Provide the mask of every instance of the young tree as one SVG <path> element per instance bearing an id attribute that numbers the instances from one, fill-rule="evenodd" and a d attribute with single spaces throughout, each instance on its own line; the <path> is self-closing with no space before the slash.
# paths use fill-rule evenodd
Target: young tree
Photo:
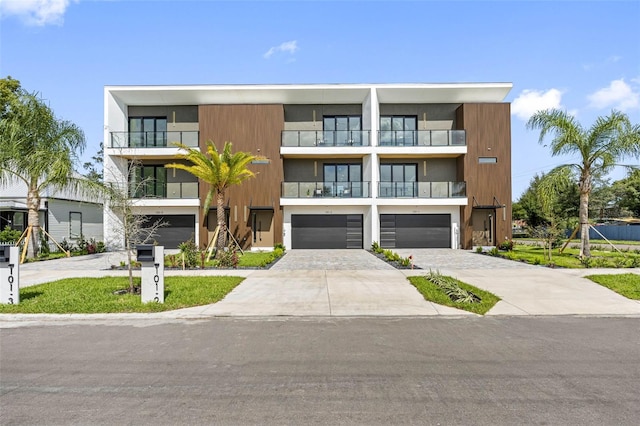
<path id="1" fill-rule="evenodd" d="M 566 218 L 563 211 L 563 207 L 560 201 L 561 195 L 572 187 L 572 177 L 571 169 L 565 166 L 554 169 L 550 172 L 539 179 L 535 188 L 534 196 L 539 206 L 544 219 L 545 223 L 538 225 L 534 230 L 534 234 L 543 239 L 544 243 L 544 247 L 548 250 L 547 259 L 552 261 L 552 250 L 555 242 L 561 234 L 563 229 L 560 225 L 562 220 Z"/>
<path id="2" fill-rule="evenodd" d="M 231 153 L 232 143 L 225 142 L 223 151 L 219 153 L 213 142 L 209 140 L 207 144 L 207 150 L 206 154 L 195 148 L 191 148 L 181 144 L 175 144 L 186 152 L 178 157 L 192 164 L 172 163 L 164 167 L 184 170 L 192 174 L 210 185 L 203 208 L 204 217 L 207 215 L 214 196 L 216 200 L 217 212 L 217 221 L 219 232 L 217 242 L 217 256 L 219 256 L 226 245 L 226 237 L 227 233 L 224 206 L 225 192 L 230 187 L 241 183 L 248 178 L 255 177 L 255 174 L 246 167 L 258 157 L 246 152 Z"/>
<path id="3" fill-rule="evenodd" d="M 167 222 L 160 220 L 150 223 L 147 216 L 134 213 L 136 201 L 140 198 L 133 198 L 134 195 L 144 197 L 144 189 L 150 182 L 149 178 L 140 180 L 136 178 L 136 168 L 141 165 L 138 161 L 133 160 L 128 163 L 126 174 L 119 179 L 120 174 L 108 172 L 108 182 L 104 183 L 110 210 L 120 219 L 120 225 L 114 228 L 115 233 L 121 237 L 126 251 L 129 282 L 129 293 L 133 294 L 135 292 L 132 269 L 133 265 L 132 251 L 137 244 L 146 244 L 158 235 L 157 232 L 159 228 L 167 226 Z"/>
<path id="4" fill-rule="evenodd" d="M 35 94 L 28 93 L 19 88 L 13 91 L 14 95 L 3 95 L 2 116 L 0 120 L 0 184 L 21 181 L 27 185 L 26 203 L 28 208 L 28 224 L 31 229 L 31 240 L 29 246 L 29 257 L 37 257 L 40 229 L 39 212 L 42 193 L 46 190 L 68 190 L 76 194 L 93 193 L 97 188 L 81 176 L 75 173 L 74 168 L 85 147 L 85 139 L 83 131 L 72 122 L 56 118 L 52 110 Z M 15 88 L 14 79 L 8 83 L 3 80 L 2 86 Z"/>
<path id="5" fill-rule="evenodd" d="M 589 242 L 589 197 L 592 191 L 592 182 L 594 174 L 600 174 L 604 175 L 617 165 L 619 161 L 628 156 L 637 159 L 640 155 L 640 125 L 632 125 L 628 118 L 625 114 L 615 111 L 606 117 L 599 117 L 589 129 L 584 128 L 569 113 L 556 109 L 536 112 L 527 123 L 528 129 L 540 129 L 539 144 L 543 142 L 548 133 L 554 134 L 550 146 L 552 155 L 575 154 L 580 155 L 580 162 L 566 165 L 577 170 L 579 174 L 578 183 L 580 191 L 579 218 L 581 230 L 581 240 L 580 257 L 591 257 Z"/>

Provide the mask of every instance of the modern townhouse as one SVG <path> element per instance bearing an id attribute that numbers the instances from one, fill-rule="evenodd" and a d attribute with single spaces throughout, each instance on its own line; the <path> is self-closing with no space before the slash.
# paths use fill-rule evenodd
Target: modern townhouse
<path id="1" fill-rule="evenodd" d="M 335 249 L 340 248 L 363 249 L 375 242 L 386 248 L 465 248 L 495 245 L 511 236 L 511 159 L 510 104 L 503 101 L 513 85 L 509 83 L 459 83 L 447 84 L 214 85 L 188 86 L 105 86 L 105 180 L 146 182 L 131 193 L 136 214 L 148 216 L 150 222 L 162 218 L 169 226 L 159 229 L 156 241 L 171 249 L 192 237 L 202 248 L 208 244 L 216 228 L 215 208 L 205 217 L 202 212 L 207 185 L 184 171 L 164 168 L 179 152 L 172 142 L 203 148 L 209 139 L 221 148 L 225 141 L 233 142 L 233 151 L 247 151 L 265 158 L 249 166 L 258 176 L 228 191 L 225 204 L 229 229 L 244 249 L 267 249 L 280 242 L 289 248 Z M 123 246 L 117 230 L 121 219 L 105 205 L 105 240 L 110 247 Z"/>

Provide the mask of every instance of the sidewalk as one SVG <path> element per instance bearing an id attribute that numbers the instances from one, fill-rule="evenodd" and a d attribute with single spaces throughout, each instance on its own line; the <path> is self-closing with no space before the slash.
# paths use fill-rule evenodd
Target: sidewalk
<path id="1" fill-rule="evenodd" d="M 402 257 L 413 256 L 415 265 L 424 269 L 397 270 L 364 250 L 291 250 L 269 270 L 203 270 L 183 271 L 167 270 L 165 275 L 232 275 L 247 278 L 223 300 L 215 304 L 153 314 L 31 315 L 0 314 L 0 327 L 50 323 L 56 320 L 159 320 L 181 320 L 217 317 L 260 317 L 289 316 L 300 317 L 435 316 L 474 317 L 472 313 L 427 302 L 405 278 L 409 275 L 421 275 L 431 268 L 498 295 L 502 299 L 487 315 L 565 315 L 640 316 L 640 301 L 632 301 L 586 279 L 584 275 L 600 273 L 640 273 L 640 269 L 608 270 L 567 270 L 528 265 L 460 250 L 420 249 L 398 251 Z M 21 287 L 68 277 L 118 276 L 128 274 L 123 270 L 110 270 L 111 264 L 118 264 L 123 253 L 104 254 L 25 264 L 21 266 Z"/>

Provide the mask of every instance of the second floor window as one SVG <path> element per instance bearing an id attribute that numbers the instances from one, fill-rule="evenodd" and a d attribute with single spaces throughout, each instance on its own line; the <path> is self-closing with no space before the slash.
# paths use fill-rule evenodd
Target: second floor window
<path id="1" fill-rule="evenodd" d="M 134 147 L 162 147 L 166 146 L 167 121 L 166 117 L 159 118 L 155 117 L 133 117 L 129 119 L 129 146 Z"/>
<path id="2" fill-rule="evenodd" d="M 381 116 L 380 121 L 380 139 L 379 144 L 383 146 L 411 146 L 416 145 L 417 137 L 416 139 L 417 121 L 416 116 Z"/>
<path id="3" fill-rule="evenodd" d="M 167 169 L 163 166 L 145 165 L 135 167 L 131 182 L 130 183 L 130 193 L 132 198 L 143 198 L 150 197 L 165 198 L 166 196 Z"/>
<path id="4" fill-rule="evenodd" d="M 380 197 L 417 197 L 417 164 L 399 164 L 393 163 L 391 164 L 380 164 Z"/>
<path id="5" fill-rule="evenodd" d="M 333 196 L 339 196 L 362 197 L 362 168 L 361 164 L 324 164 L 324 190 L 325 194 Z"/>
<path id="6" fill-rule="evenodd" d="M 361 116 L 323 116 L 323 128 L 324 132 L 323 137 L 323 143 L 327 145 L 338 146 L 351 145 L 358 146 L 362 146 L 362 135 Z"/>

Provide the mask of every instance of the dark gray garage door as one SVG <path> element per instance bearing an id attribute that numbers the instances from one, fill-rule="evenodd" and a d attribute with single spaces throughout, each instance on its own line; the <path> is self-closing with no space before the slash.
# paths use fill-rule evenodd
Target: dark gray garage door
<path id="1" fill-rule="evenodd" d="M 160 228 L 156 231 L 157 235 L 149 242 L 157 241 L 158 245 L 161 245 L 169 249 L 176 249 L 180 243 L 187 241 L 190 239 L 195 239 L 195 215 L 148 215 L 145 223 L 150 225 L 159 220 L 168 224 Z"/>
<path id="2" fill-rule="evenodd" d="M 343 249 L 348 248 L 363 249 L 362 234 L 362 215 L 292 215 L 292 249 Z"/>
<path id="3" fill-rule="evenodd" d="M 451 219 L 450 214 L 380 214 L 380 241 L 381 247 L 390 248 L 451 248 Z"/>

